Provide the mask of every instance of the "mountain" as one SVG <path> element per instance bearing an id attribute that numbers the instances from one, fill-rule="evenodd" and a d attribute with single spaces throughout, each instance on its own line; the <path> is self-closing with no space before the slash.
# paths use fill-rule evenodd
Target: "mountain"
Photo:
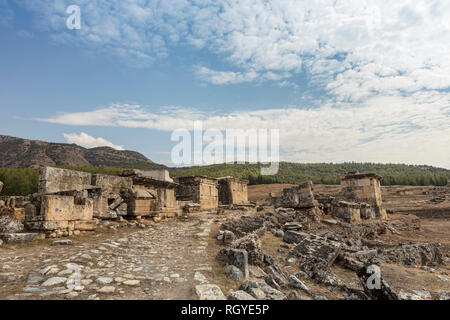
<path id="1" fill-rule="evenodd" d="M 32 140 L 0 135 L 0 167 L 21 168 L 36 168 L 42 166 L 104 166 L 121 167 L 150 168 L 159 166 L 138 152 L 130 151 L 121 151 L 108 147 L 100 147 L 88 149 L 74 144 L 52 143 L 36 140 Z"/>

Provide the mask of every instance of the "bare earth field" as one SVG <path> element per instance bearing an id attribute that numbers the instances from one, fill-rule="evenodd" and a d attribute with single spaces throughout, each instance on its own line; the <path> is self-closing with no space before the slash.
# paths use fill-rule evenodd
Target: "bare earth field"
<path id="1" fill-rule="evenodd" d="M 222 224 L 232 218 L 238 218 L 244 215 L 254 217 L 275 210 L 269 206 L 260 212 L 231 210 L 221 214 L 196 214 L 184 219 L 173 219 L 156 223 L 149 220 L 138 226 L 129 222 L 101 222 L 97 231 L 83 236 L 69 238 L 74 242 L 71 246 L 52 246 L 50 239 L 24 244 L 5 244 L 0 247 L 0 299 L 14 300 L 21 299 L 168 299 L 197 299 L 194 289 L 196 285 L 207 283 L 218 285 L 226 296 L 240 287 L 241 282 L 230 279 L 223 265 L 216 260 L 216 255 L 225 245 L 214 237 Z M 444 256 L 448 256 L 450 247 L 450 201 L 432 201 L 439 197 L 439 192 L 430 187 L 414 187 L 396 186 L 383 188 L 383 197 L 389 213 L 390 224 L 396 228 L 396 233 L 381 234 L 374 239 L 390 246 L 408 243 L 441 243 Z M 383 263 L 381 267 L 382 276 L 396 292 L 403 291 L 413 294 L 425 291 L 430 294 L 424 299 L 438 299 L 441 292 L 450 292 L 450 269 L 448 265 L 429 267 L 412 267 L 401 264 Z M 299 271 L 297 266 L 286 264 L 290 247 L 271 232 L 266 232 L 261 238 L 262 249 L 289 275 Z M 310 279 L 301 279 L 310 290 L 294 289 L 299 299 L 314 299 L 320 296 L 330 299 L 341 299 L 344 293 L 335 287 L 320 284 Z M 259 185 L 249 187 L 249 200 L 262 204 L 271 192 L 277 194 L 290 185 Z M 348 285 L 357 289 L 362 288 L 358 278 L 354 272 L 335 263 L 330 270 Z M 339 186 L 316 185 L 313 192 L 334 195 L 339 191 Z M 311 225 L 312 229 L 333 231 L 334 226 L 319 223 Z M 73 279 L 79 279 L 74 289 L 66 286 Z M 253 272 L 251 276 L 253 280 L 264 277 Z"/>

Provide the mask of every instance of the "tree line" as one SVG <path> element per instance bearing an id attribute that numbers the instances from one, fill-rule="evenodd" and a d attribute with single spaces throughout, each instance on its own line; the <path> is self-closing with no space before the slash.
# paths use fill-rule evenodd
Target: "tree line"
<path id="1" fill-rule="evenodd" d="M 206 166 L 179 168 L 168 168 L 172 177 L 194 175 L 204 175 L 218 178 L 228 176 L 249 180 L 249 185 L 264 184 L 298 184 L 310 179 L 316 184 L 323 184 L 336 185 L 340 183 L 340 177 L 348 172 L 357 171 L 363 173 L 372 172 L 383 176 L 382 185 L 441 186 L 446 186 L 450 178 L 450 170 L 428 166 L 418 166 L 402 164 L 351 163 L 344 163 L 340 164 L 326 163 L 304 164 L 298 163 L 280 162 L 278 174 L 271 176 L 262 176 L 259 169 L 265 165 L 245 163 L 241 164 L 221 164 Z M 4 187 L 1 195 L 27 195 L 37 192 L 39 175 L 39 169 L 27 168 L 16 169 L 10 168 L 0 168 L 0 181 L 4 181 Z M 99 167 L 85 166 L 67 166 L 62 168 L 94 173 L 113 175 L 118 175 L 124 168 L 104 166 Z"/>

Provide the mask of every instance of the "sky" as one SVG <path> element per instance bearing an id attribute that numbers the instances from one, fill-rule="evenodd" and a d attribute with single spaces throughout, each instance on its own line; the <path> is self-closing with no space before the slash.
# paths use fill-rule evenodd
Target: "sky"
<path id="1" fill-rule="evenodd" d="M 0 134 L 56 142 L 75 143 L 85 147 L 107 146 L 140 152 L 156 162 L 171 165 L 171 150 L 178 143 L 170 140 L 175 129 L 192 129 L 194 121 L 203 120 L 204 127 L 219 130 L 234 129 L 278 129 L 280 136 L 280 160 L 299 162 L 366 162 L 424 164 L 450 168 L 450 2 L 446 0 L 307 0 L 228 0 L 218 1 L 196 0 L 0 0 Z M 80 7 L 80 29 L 69 29 L 66 22 L 72 14 L 66 10 L 71 4 Z"/>

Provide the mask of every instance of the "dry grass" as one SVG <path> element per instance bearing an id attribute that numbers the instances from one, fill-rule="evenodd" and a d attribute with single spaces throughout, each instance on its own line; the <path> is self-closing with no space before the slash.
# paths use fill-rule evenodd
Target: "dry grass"
<path id="1" fill-rule="evenodd" d="M 208 243 L 206 251 L 207 251 L 209 262 L 212 268 L 212 271 L 204 273 L 207 278 L 213 283 L 219 286 L 224 294 L 226 295 L 232 291 L 238 290 L 240 283 L 230 278 L 227 273 L 225 269 L 223 264 L 216 260 L 217 253 L 224 247 L 219 242 L 211 236 L 218 232 L 220 226 L 214 223 L 211 226 L 211 232 L 208 238 Z"/>

